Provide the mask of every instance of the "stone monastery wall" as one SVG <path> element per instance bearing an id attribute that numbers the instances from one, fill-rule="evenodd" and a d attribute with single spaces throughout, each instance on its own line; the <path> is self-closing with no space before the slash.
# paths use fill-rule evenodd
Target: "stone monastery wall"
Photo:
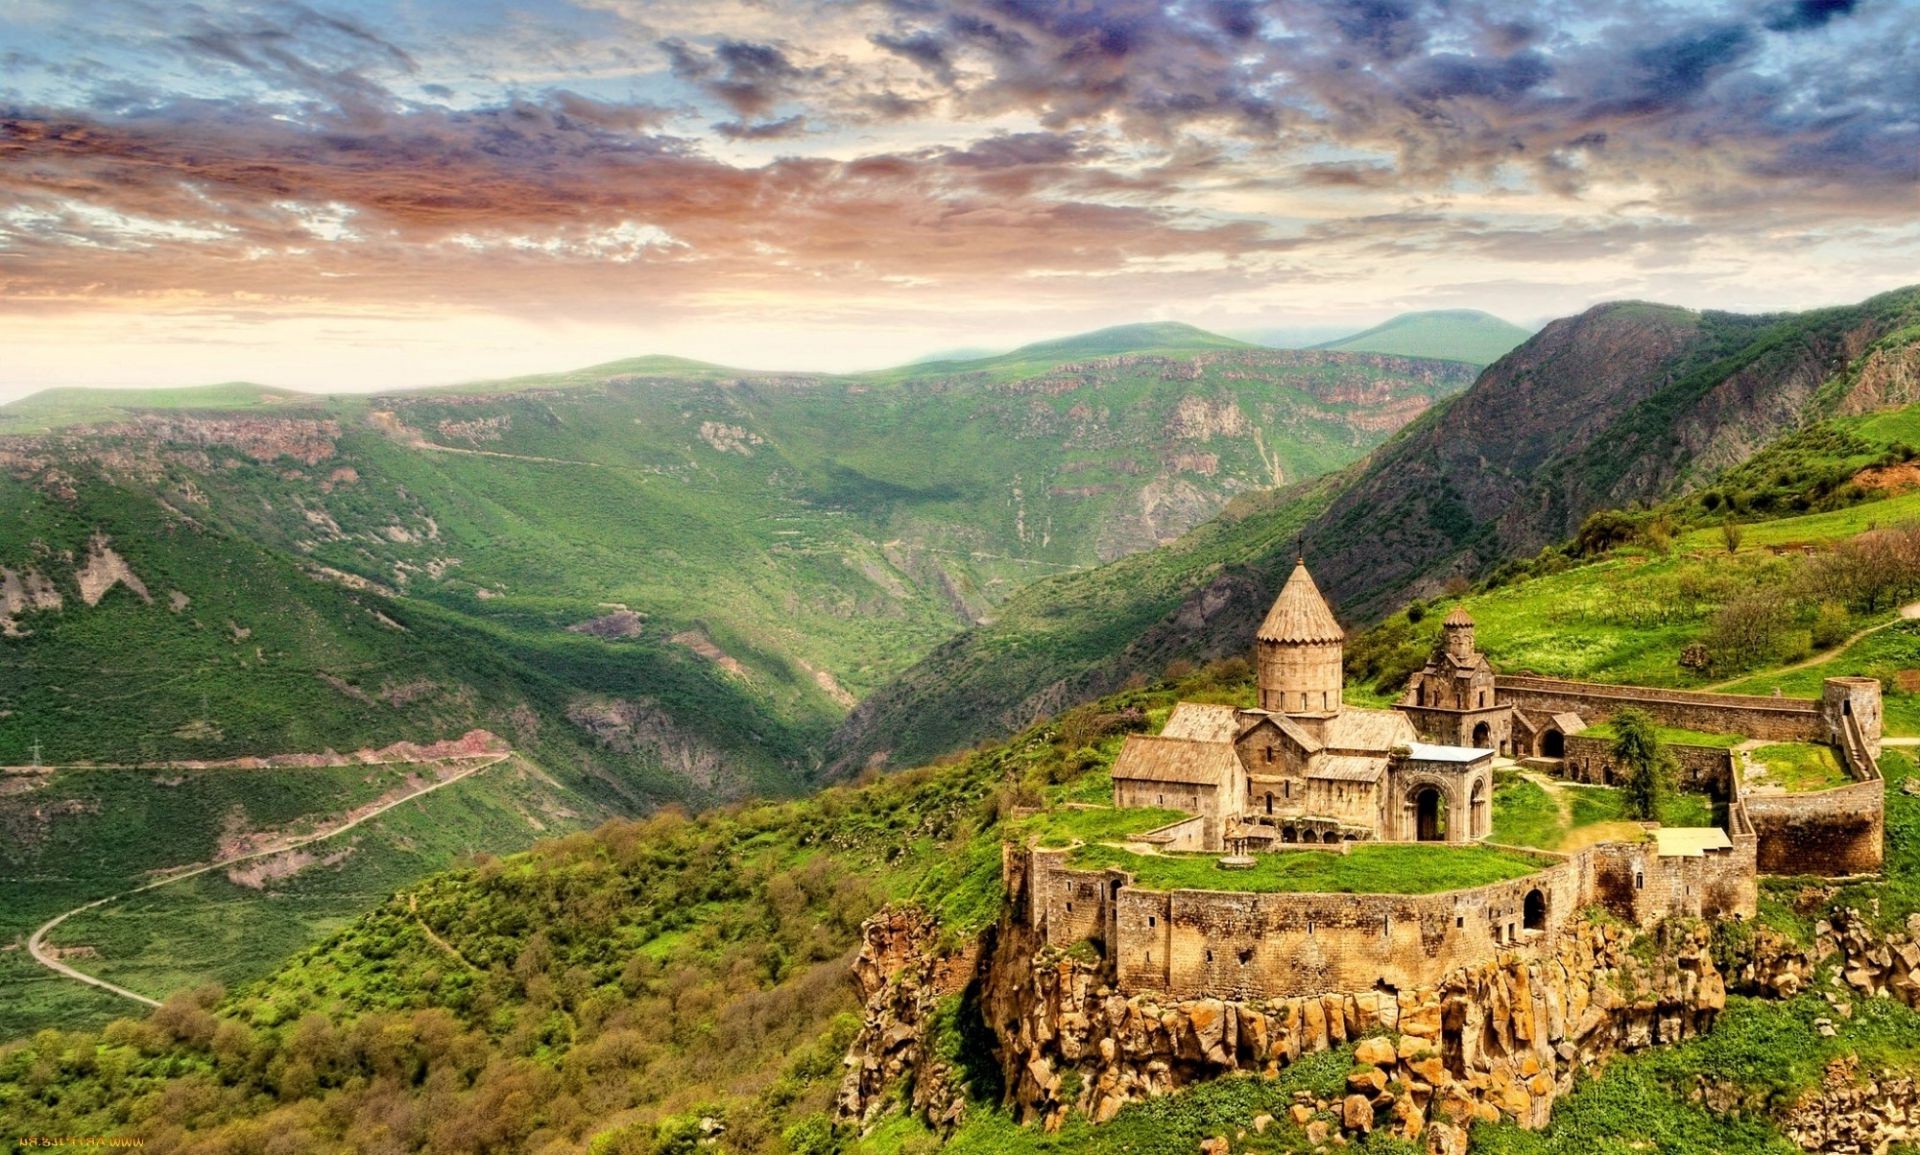
<path id="1" fill-rule="evenodd" d="M 1733 787 L 1733 752 L 1728 748 L 1669 743 L 1663 747 L 1676 760 L 1678 773 L 1674 784 L 1683 790 L 1711 794 L 1716 801 L 1725 802 L 1731 800 Z M 1566 738 L 1562 772 L 1568 780 L 1593 785 L 1620 785 L 1624 777 L 1614 764 L 1613 744 L 1610 740 L 1574 735 Z"/>
<path id="2" fill-rule="evenodd" d="M 1876 872 L 1883 863 L 1884 829 L 1884 782 L 1878 777 L 1819 792 L 1780 794 L 1746 794 L 1743 806 L 1760 838 L 1758 870 L 1776 874 L 1843 876 Z"/>
<path id="3" fill-rule="evenodd" d="M 1821 702 L 1815 700 L 1710 693 L 1588 683 L 1524 675 L 1496 675 L 1496 684 L 1501 700 L 1532 716 L 1576 712 L 1589 723 L 1604 722 L 1620 709 L 1631 707 L 1644 709 L 1665 725 L 1711 733 L 1735 733 L 1771 741 L 1829 742 L 1832 736 Z"/>
<path id="4" fill-rule="evenodd" d="M 1007 848 L 1006 876 L 1016 912 L 1054 948 L 1090 940 L 1102 949 L 1117 988 L 1127 994 L 1149 992 L 1175 997 L 1278 998 L 1345 990 L 1404 989 L 1433 983 L 1458 967 L 1492 961 L 1504 950 L 1548 956 L 1584 907 L 1597 904 L 1641 926 L 1667 915 L 1713 916 L 1754 911 L 1755 838 L 1750 830 L 1734 834 L 1734 850 L 1697 858 L 1658 858 L 1653 843 L 1609 844 L 1582 850 L 1521 879 L 1429 895 L 1271 893 L 1137 888 L 1124 870 L 1072 870 L 1066 850 Z"/>

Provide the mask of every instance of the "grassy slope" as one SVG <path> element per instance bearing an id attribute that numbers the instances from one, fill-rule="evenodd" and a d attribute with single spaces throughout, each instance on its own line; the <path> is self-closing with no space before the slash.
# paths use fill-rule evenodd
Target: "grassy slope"
<path id="1" fill-rule="evenodd" d="M 1466 384 L 1456 367 L 1262 351 L 1180 327 L 1145 327 L 1024 349 L 985 364 L 854 378 L 785 378 L 649 357 L 569 373 L 383 398 L 303 398 L 249 386 L 130 393 L 54 392 L 0 410 L 0 428 L 27 431 L 114 420 L 119 428 L 10 441 L 28 462 L 0 479 L 0 566 L 50 576 L 66 601 L 62 612 L 23 614 L 24 636 L 0 641 L 0 763 L 196 759 L 373 746 L 491 728 L 555 773 L 576 814 L 544 819 L 547 831 L 680 799 L 699 805 L 745 792 L 790 793 L 805 785 L 828 728 L 844 710 L 827 678 L 855 694 L 870 689 L 1015 585 L 1095 558 L 1103 517 L 1158 472 L 1165 448 L 1205 449 L 1221 469 L 1182 475 L 1220 502 L 1241 486 L 1270 483 L 1272 466 L 1249 437 L 1165 432 L 1180 398 L 1200 395 L 1273 433 L 1270 452 L 1288 474 L 1347 462 L 1382 435 L 1358 404 L 1318 397 L 1387 375 L 1426 398 Z M 101 947 L 103 971 L 160 994 L 190 976 L 252 977 L 393 889 L 472 850 L 514 851 L 533 834 L 515 798 L 478 783 L 420 804 L 436 820 L 406 836 L 399 813 L 354 840 L 354 854 L 260 900 L 211 878 L 73 920 L 60 941 Z M 73 574 L 95 532 L 106 534 L 153 599 L 119 588 L 85 608 Z M 45 997 L 22 995 L 8 1027 L 95 1020 L 112 1004 L 57 983 Z M 312 463 L 202 434 L 224 423 L 326 441 Z M 603 638 L 569 630 L 622 604 L 641 613 L 638 636 Z M 1170 382 L 1167 369 L 1203 354 L 1250 358 Z M 0 957 L 6 997 L 39 978 L 15 953 Z M 103 837 L 132 839 L 115 824 L 144 802 L 109 799 Z M 1064 363 L 1079 365 L 1067 390 L 1029 387 Z M 374 588 L 314 579 L 324 566 Z M 395 422 L 450 451 L 418 448 Z M 181 862 L 201 853 L 176 839 Z"/>
<path id="2" fill-rule="evenodd" d="M 1478 310 L 1441 310 L 1402 314 L 1372 328 L 1316 347 L 1336 351 L 1374 352 L 1433 357 L 1487 366 L 1530 338 L 1531 331 Z"/>
<path id="3" fill-rule="evenodd" d="M 1920 291 L 1904 289 L 1851 307 L 1784 316 L 1744 317 L 1633 303 L 1606 306 L 1554 326 L 1488 370 L 1468 393 L 1417 418 L 1344 476 L 1305 526 L 1306 552 L 1338 607 L 1363 623 L 1402 601 L 1410 588 L 1435 592 L 1451 572 L 1483 577 L 1564 538 L 1588 512 L 1614 504 L 1658 500 L 1692 485 L 1699 529 L 1719 523 L 1702 504 L 1713 473 L 1762 448 L 1767 438 L 1837 409 L 1861 383 L 1859 359 L 1832 373 L 1833 358 L 1854 335 L 1894 328 L 1880 346 L 1912 340 L 1900 319 L 1920 313 Z M 1177 544 L 1146 565 L 1159 574 L 1160 605 L 1190 611 L 1144 646 L 1078 611 L 1096 590 L 1124 606 L 1133 577 L 1127 570 L 1029 589 L 996 620 L 937 649 L 880 692 L 838 731 L 833 750 L 839 765 L 857 765 L 886 749 L 908 762 L 1014 728 L 1039 709 L 1053 708 L 1109 690 L 1131 671 L 1158 672 L 1148 661 L 1209 658 L 1244 647 L 1294 552 L 1295 510 L 1271 507 L 1253 516 L 1286 523 L 1264 555 L 1241 555 L 1236 572 L 1265 584 L 1222 585 L 1209 557 L 1183 560 Z M 1785 464 L 1786 478 L 1727 475 L 1747 491 L 1742 516 L 1759 521 L 1820 508 L 1806 460 L 1762 454 L 1756 469 Z M 1686 676 L 1652 668 L 1665 660 L 1665 641 L 1641 638 L 1648 625 L 1625 624 L 1635 638 L 1595 639 L 1598 646 L 1645 650 L 1647 664 L 1554 653 L 1539 665 L 1617 667 L 1623 677 L 1685 682 Z M 1834 422 L 1861 440 L 1868 462 L 1897 451 L 1901 428 L 1848 417 Z M 1070 652 L 1057 663 L 1031 655 L 1027 642 L 1045 640 Z M 1845 469 L 1826 447 L 1809 451 L 1815 472 Z M 1654 625 L 1675 635 L 1699 625 L 1667 620 Z M 1120 672 L 1111 682 L 1085 676 L 1094 667 Z M 1257 528 L 1241 524 L 1231 532 L 1258 537 Z"/>
<path id="4" fill-rule="evenodd" d="M 98 1036 L 54 1033 L 0 1052 L 0 1113 L 34 1133 L 169 1135 L 174 1152 L 220 1151 L 274 1137 L 311 1152 L 362 1147 L 383 1132 L 404 1148 L 447 1151 L 480 1142 L 502 1151 L 555 1150 L 666 1151 L 703 1116 L 724 1120 L 731 1150 L 770 1152 L 841 1150 L 825 1120 L 853 1023 L 844 970 L 859 920 L 881 902 L 919 898 L 960 935 L 987 924 L 998 909 L 1000 815 L 1012 802 L 1087 796 L 1120 742 L 1100 718 L 1234 689 L 1199 678 L 1177 688 L 1136 691 L 945 767 L 904 773 L 803 801 L 759 804 L 689 820 L 669 815 L 544 844 L 530 854 L 436 876 L 396 897 L 265 981 L 234 992 L 209 1016 L 192 1000 Z M 1617 1059 L 1563 1102 L 1552 1127 L 1540 1135 L 1483 1126 L 1475 1138 L 1488 1151 L 1616 1150 L 1624 1119 L 1674 1153 L 1779 1150 L 1779 1135 L 1764 1113 L 1815 1083 L 1829 1057 L 1858 1052 L 1869 1071 L 1913 1066 L 1920 1017 L 1887 1001 L 1856 1000 L 1853 1019 L 1839 1019 L 1816 994 L 1783 1005 L 1734 999 L 1720 1030 L 1696 1042 Z M 976 1102 L 948 1145 L 957 1152 L 1175 1151 L 1274 1113 L 1281 1123 L 1235 1149 L 1300 1152 L 1305 1136 L 1280 1110 L 1300 1088 L 1324 1097 L 1339 1088 L 1351 1055 L 1338 1051 L 1293 1067 L 1276 1082 L 1230 1078 L 1132 1108 L 1101 1129 L 1075 1117 L 1058 1136 L 1014 1126 L 988 1101 Z M 1920 869 L 1912 860 L 1920 800 L 1890 791 L 1890 882 L 1852 888 L 1853 902 L 1880 892 L 1891 919 L 1903 915 Z M 921 1124 L 895 1119 L 850 1148 L 876 1155 L 937 1147 Z M 1733 1084 L 1755 1113 L 1715 1116 L 1690 1099 L 1703 1073 Z M 965 1020 L 955 1016 L 940 1041 L 976 1073 Z M 1897 787 L 1912 765 L 1890 753 L 1889 779 Z M 1833 1039 L 1811 1032 L 1815 1015 L 1835 1018 Z"/>

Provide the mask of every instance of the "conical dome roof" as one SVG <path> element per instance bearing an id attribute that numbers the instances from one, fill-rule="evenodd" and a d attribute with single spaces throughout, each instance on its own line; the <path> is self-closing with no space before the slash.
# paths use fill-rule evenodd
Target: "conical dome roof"
<path id="1" fill-rule="evenodd" d="M 1456 606 L 1443 621 L 1443 626 L 1453 627 L 1474 625 L 1474 620 L 1463 606 Z"/>
<path id="2" fill-rule="evenodd" d="M 1338 643 L 1344 641 L 1344 633 L 1301 559 L 1265 617 L 1257 636 L 1260 641 L 1286 643 Z"/>

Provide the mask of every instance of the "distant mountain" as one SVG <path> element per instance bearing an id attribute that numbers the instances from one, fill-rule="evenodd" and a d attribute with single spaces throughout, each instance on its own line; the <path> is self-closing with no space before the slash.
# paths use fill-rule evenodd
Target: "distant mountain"
<path id="1" fill-rule="evenodd" d="M 1865 412 L 1920 401 L 1920 287 L 1878 296 L 1862 304 L 1799 314 L 1744 316 L 1637 303 L 1608 304 L 1554 323 L 1481 374 L 1471 389 L 1410 423 L 1363 463 L 1323 482 L 1236 507 L 1170 546 L 1030 587 L 1001 605 L 995 621 L 954 637 L 864 701 L 834 735 L 830 757 L 843 772 L 880 757 L 907 764 L 1025 725 L 1035 717 L 1111 691 L 1136 674 L 1155 675 L 1174 658 L 1202 659 L 1242 653 L 1292 557 L 1299 532 L 1319 583 L 1348 622 L 1365 624 L 1411 597 L 1435 594 L 1453 577 L 1472 579 L 1569 536 L 1589 513 L 1684 492 L 1743 462 L 1770 441 L 1824 414 Z"/>
<path id="2" fill-rule="evenodd" d="M 934 351 L 907 362 L 907 366 L 919 366 L 943 362 L 956 362 L 981 360 L 997 356 L 1007 351 L 1003 348 L 964 346 L 955 348 Z"/>
<path id="3" fill-rule="evenodd" d="M 1454 360 L 1482 366 L 1491 364 L 1530 338 L 1531 331 L 1479 310 L 1440 310 L 1401 314 L 1381 324 L 1351 336 L 1327 341 L 1312 347 L 1339 351 L 1383 353 Z"/>
<path id="4" fill-rule="evenodd" d="M 672 358 L 638 357 L 575 371 L 376 396 L 314 397 L 247 386 L 156 392 L 58 391 L 0 409 L 0 454 L 0 506 L 27 512 L 0 525 L 0 764 L 28 759 L 37 739 L 50 759 L 201 758 L 379 745 L 517 717 L 561 758 L 595 760 L 643 801 L 682 797 L 693 802 L 806 786 L 831 731 L 854 703 L 1028 583 L 1168 543 L 1244 495 L 1343 467 L 1471 380 L 1467 366 L 1378 355 L 1260 349 L 1181 325 L 1143 325 L 1041 343 L 990 359 L 855 375 L 750 372 Z M 104 726 L 53 688 L 84 676 L 110 682 L 132 702 Z M 97 584 L 116 570 L 92 544 L 101 539 L 138 583 Z M 154 669 L 195 671 L 192 677 L 151 680 Z"/>

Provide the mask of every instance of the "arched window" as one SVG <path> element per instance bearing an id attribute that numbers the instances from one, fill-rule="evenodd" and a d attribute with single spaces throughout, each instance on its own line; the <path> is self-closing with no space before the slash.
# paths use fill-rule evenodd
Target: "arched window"
<path id="1" fill-rule="evenodd" d="M 1273 814 L 1274 804 L 1274 796 L 1270 791 L 1265 794 L 1265 812 L 1269 815 Z"/>

